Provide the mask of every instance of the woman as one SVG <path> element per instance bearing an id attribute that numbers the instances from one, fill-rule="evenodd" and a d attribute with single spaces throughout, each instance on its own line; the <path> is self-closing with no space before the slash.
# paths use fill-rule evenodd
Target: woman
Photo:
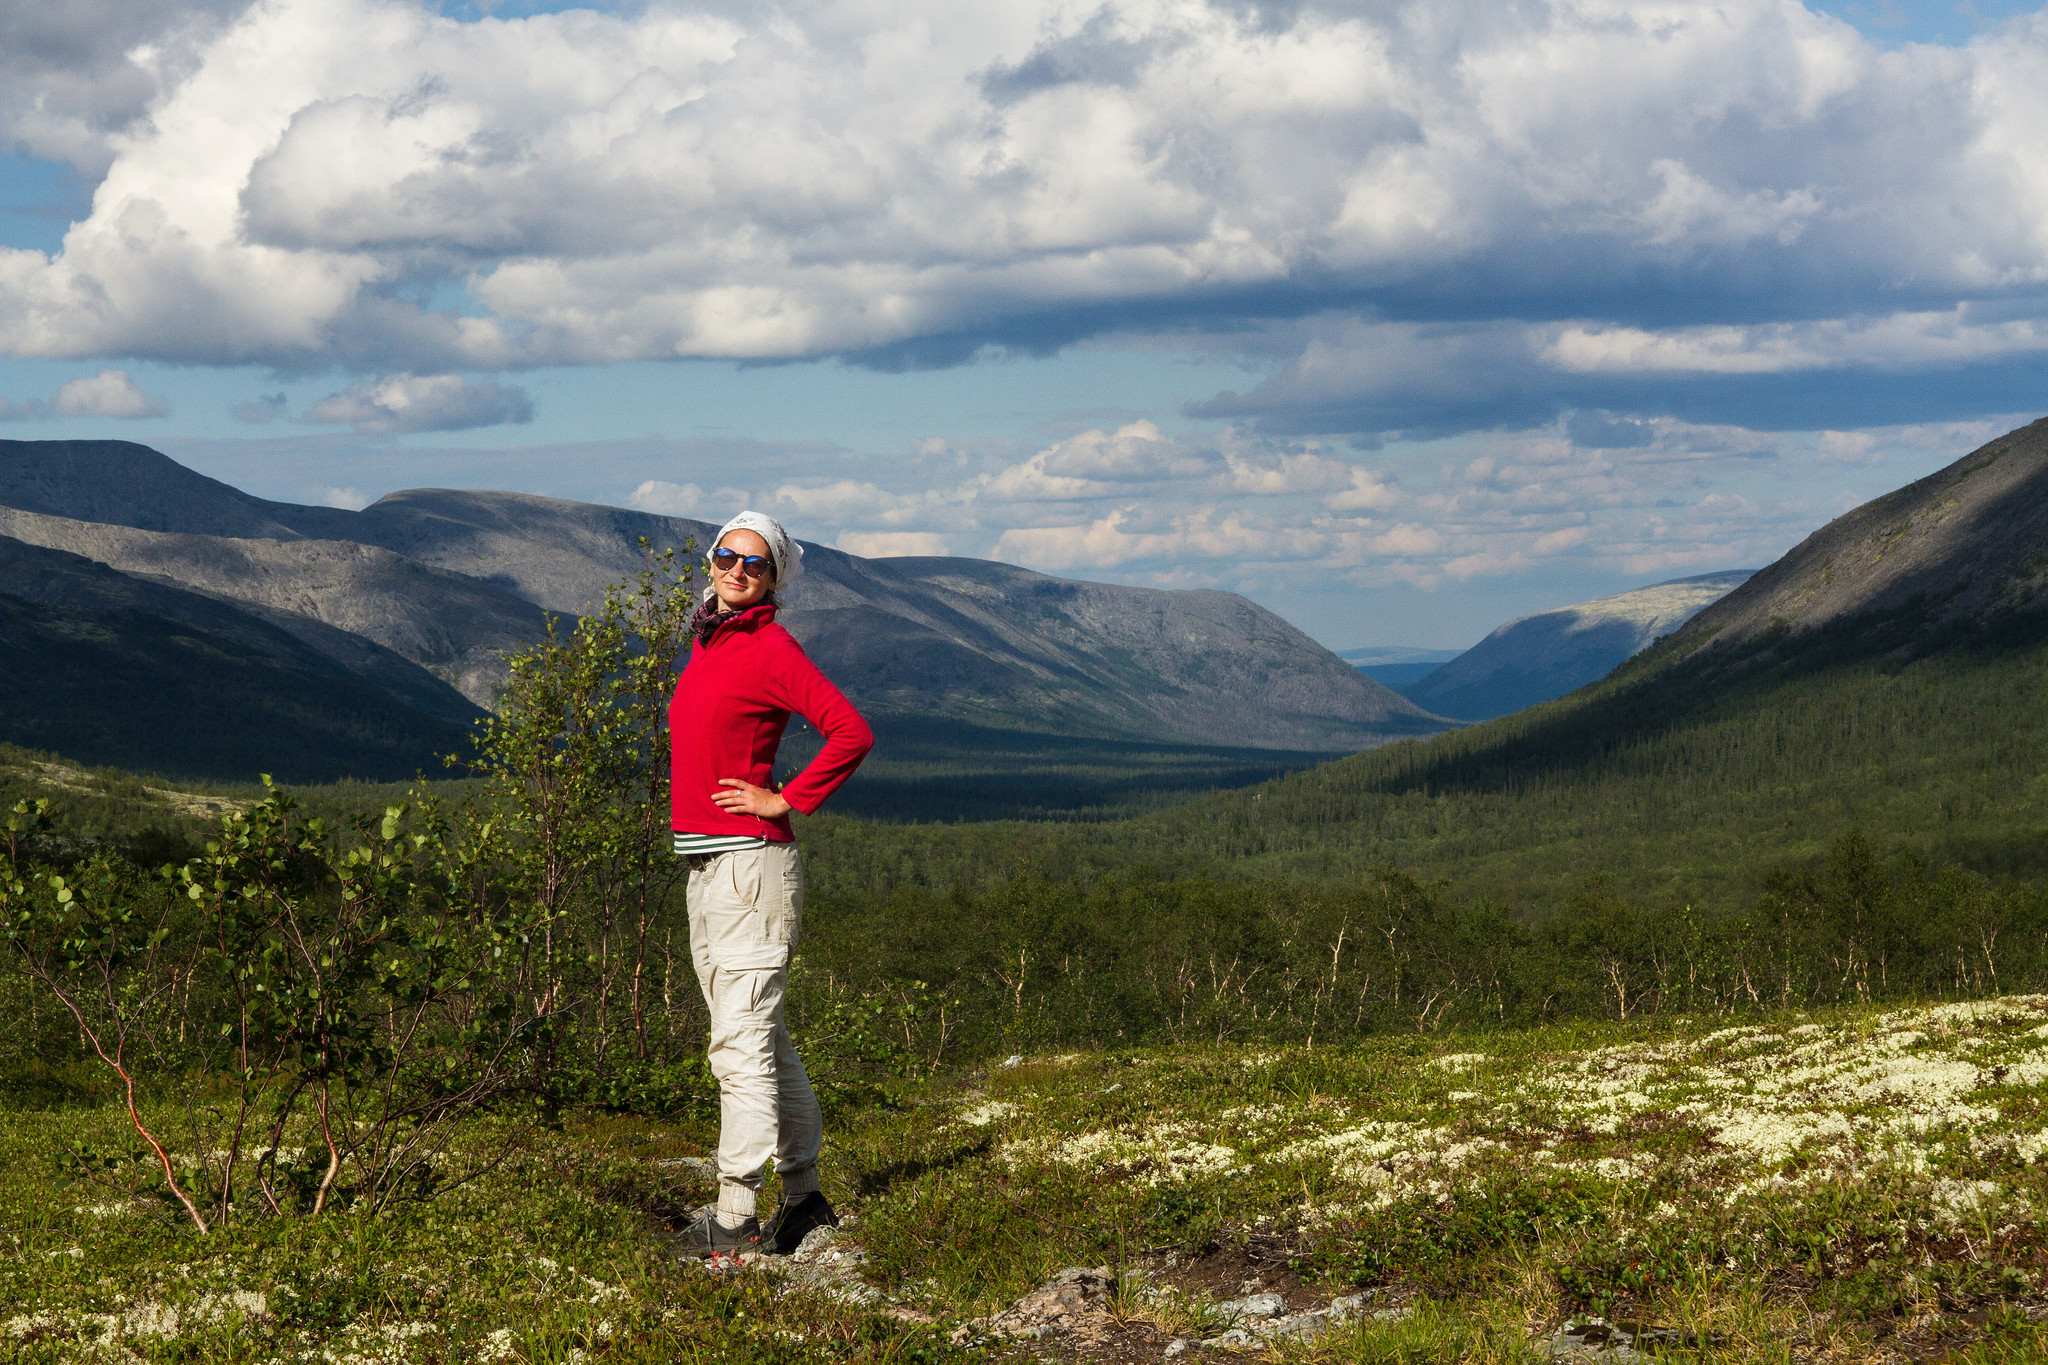
<path id="1" fill-rule="evenodd" d="M 689 859 L 687 894 L 693 962 L 709 1012 L 709 1064 L 721 1090 L 717 1197 L 683 1234 L 683 1255 L 699 1257 L 758 1250 L 789 1254 L 813 1227 L 838 1223 L 820 1188 L 816 1168 L 823 1135 L 819 1107 L 783 1020 L 788 962 L 800 929 L 802 873 L 787 813 L 812 813 L 848 778 L 872 746 L 870 727 L 776 621 L 775 589 L 786 588 L 801 572 L 802 551 L 778 522 L 748 510 L 723 526 L 710 556 L 711 586 L 691 623 L 696 642 L 671 703 L 674 852 Z M 800 775 L 778 791 L 769 785 L 777 747 L 793 712 L 824 734 L 824 748 Z M 782 1182 L 782 1203 L 767 1233 L 755 1217 L 766 1164 L 772 1158 Z"/>

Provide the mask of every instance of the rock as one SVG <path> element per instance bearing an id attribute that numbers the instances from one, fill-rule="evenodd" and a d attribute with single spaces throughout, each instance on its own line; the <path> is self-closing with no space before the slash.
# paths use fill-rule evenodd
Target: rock
<path id="1" fill-rule="evenodd" d="M 1340 1297 L 1332 1300 L 1325 1310 L 1331 1323 L 1340 1323 L 1362 1314 L 1365 1310 L 1366 1305 L 1378 1297 L 1378 1291 L 1369 1291 L 1362 1293 Z"/>
<path id="2" fill-rule="evenodd" d="M 1626 1365 L 1654 1360 L 1649 1351 L 1668 1346 L 1695 1348 L 1701 1343 L 1697 1335 L 1680 1329 L 1657 1327 L 1631 1321 L 1610 1322 L 1600 1317 L 1567 1320 L 1557 1331 L 1535 1343 L 1536 1354 L 1558 1361 L 1596 1362 L 1600 1365 Z"/>
<path id="3" fill-rule="evenodd" d="M 1177 1338 L 1168 1344 L 1164 1352 L 1164 1358 L 1171 1359 L 1184 1353 L 1189 1348 L 1189 1342 L 1185 1339 Z"/>
<path id="4" fill-rule="evenodd" d="M 879 1291 L 860 1281 L 849 1279 L 831 1281 L 814 1286 L 817 1292 L 828 1298 L 856 1307 L 872 1307 L 882 1303 L 883 1297 Z"/>
<path id="5" fill-rule="evenodd" d="M 1278 1293 L 1264 1292 L 1218 1303 L 1214 1306 L 1219 1313 L 1228 1314 L 1237 1319 L 1254 1318 L 1272 1318 L 1285 1312 L 1285 1298 Z"/>
<path id="6" fill-rule="evenodd" d="M 1239 1299 L 1214 1303 L 1215 1311 L 1231 1314 L 1238 1320 L 1229 1330 L 1200 1344 L 1208 1346 L 1237 1348 L 1267 1345 L 1286 1340 L 1306 1342 L 1326 1332 L 1331 1326 L 1365 1317 L 1380 1321 L 1399 1321 L 1409 1316 L 1409 1309 L 1397 1306 L 1368 1312 L 1368 1305 L 1381 1297 L 1382 1291 L 1372 1290 L 1338 1298 L 1322 1308 L 1287 1315 L 1283 1296 L 1270 1292 L 1251 1294 Z"/>
<path id="7" fill-rule="evenodd" d="M 1307 1340 L 1322 1333 L 1330 1323 L 1327 1312 L 1314 1311 L 1271 1319 L 1267 1321 L 1251 1324 L 1251 1330 L 1268 1340 L 1291 1339 Z"/>
<path id="8" fill-rule="evenodd" d="M 1004 1068 L 1014 1068 L 1020 1066 L 1024 1060 L 1021 1055 L 1011 1055 L 1005 1059 L 1001 1065 Z"/>
<path id="9" fill-rule="evenodd" d="M 782 1270 L 785 1290 L 807 1290 L 850 1305 L 876 1308 L 888 1302 L 882 1294 L 859 1278 L 859 1271 L 868 1259 L 865 1250 L 842 1243 L 854 1219 L 844 1215 L 840 1226 L 813 1228 L 789 1258 L 771 1258 L 771 1263 Z M 900 1315 L 896 1309 L 887 1309 L 893 1315 Z"/>
<path id="10" fill-rule="evenodd" d="M 1019 1299 L 1012 1307 L 980 1324 L 968 1324 L 961 1332 L 977 1328 L 991 1335 L 1045 1337 L 1057 1326 L 1074 1318 L 1106 1311 L 1110 1297 L 1117 1282 L 1106 1267 L 1088 1268 L 1070 1267 L 1059 1272 L 1043 1286 Z"/>
<path id="11" fill-rule="evenodd" d="M 805 1264 L 823 1259 L 835 1246 L 841 1234 L 840 1228 L 827 1225 L 814 1228 L 806 1234 L 799 1246 L 791 1256 L 791 1262 L 795 1264 Z"/>

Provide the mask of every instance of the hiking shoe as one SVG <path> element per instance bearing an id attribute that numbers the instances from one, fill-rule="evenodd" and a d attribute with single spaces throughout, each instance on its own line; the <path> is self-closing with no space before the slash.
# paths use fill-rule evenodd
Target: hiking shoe
<path id="1" fill-rule="evenodd" d="M 783 1256 L 791 1255 L 799 1248 L 807 1234 L 818 1227 L 838 1227 L 839 1219 L 829 1202 L 821 1192 L 811 1192 L 792 1203 L 787 1197 L 782 1201 L 768 1229 L 760 1235 L 764 1249 Z"/>
<path id="2" fill-rule="evenodd" d="M 757 1218 L 749 1217 L 736 1227 L 728 1228 L 718 1221 L 714 1207 L 708 1206 L 700 1210 L 689 1226 L 675 1238 L 676 1253 L 683 1259 L 704 1259 L 725 1255 L 736 1256 L 765 1250 L 763 1235 Z"/>

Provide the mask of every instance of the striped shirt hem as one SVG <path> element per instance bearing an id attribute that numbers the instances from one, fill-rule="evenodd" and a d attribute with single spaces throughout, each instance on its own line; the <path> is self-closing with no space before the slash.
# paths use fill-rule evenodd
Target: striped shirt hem
<path id="1" fill-rule="evenodd" d="M 764 836 L 717 835 L 673 832 L 673 853 L 677 856 L 701 856 L 763 847 L 768 842 Z"/>

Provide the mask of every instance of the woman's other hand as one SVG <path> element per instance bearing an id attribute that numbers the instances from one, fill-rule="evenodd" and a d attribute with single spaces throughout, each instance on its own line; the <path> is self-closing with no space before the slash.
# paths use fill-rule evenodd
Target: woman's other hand
<path id="1" fill-rule="evenodd" d="M 720 779 L 719 785 L 722 789 L 711 794 L 713 802 L 728 812 L 749 814 L 764 819 L 772 819 L 786 814 L 793 808 L 779 793 L 735 778 Z"/>

